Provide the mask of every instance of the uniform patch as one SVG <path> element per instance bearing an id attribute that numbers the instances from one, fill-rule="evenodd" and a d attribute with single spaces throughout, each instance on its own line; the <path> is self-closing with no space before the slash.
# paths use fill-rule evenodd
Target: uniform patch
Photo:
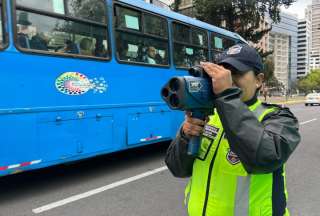
<path id="1" fill-rule="evenodd" d="M 233 165 L 235 165 L 241 162 L 240 161 L 240 160 L 238 156 L 233 152 L 229 149 L 226 156 L 227 160 Z"/>
<path id="2" fill-rule="evenodd" d="M 240 53 L 242 48 L 242 47 L 238 45 L 233 45 L 235 46 L 230 47 L 227 52 L 227 55 L 235 55 Z"/>
<path id="3" fill-rule="evenodd" d="M 205 125 L 203 134 L 202 135 L 207 137 L 211 139 L 215 139 L 217 137 L 219 130 L 219 128 L 209 125 Z"/>

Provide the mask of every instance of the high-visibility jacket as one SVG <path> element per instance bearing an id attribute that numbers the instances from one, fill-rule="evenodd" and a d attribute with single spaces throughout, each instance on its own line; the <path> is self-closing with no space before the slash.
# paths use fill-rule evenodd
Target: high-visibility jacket
<path id="1" fill-rule="evenodd" d="M 190 216 L 274 216 L 272 215 L 280 216 L 278 212 L 273 212 L 274 205 L 279 205 L 280 201 L 287 198 L 287 193 L 285 185 L 285 177 L 284 166 L 271 173 L 265 174 L 248 174 L 237 155 L 231 150 L 218 114 L 211 116 L 209 121 L 205 127 L 202 137 L 200 149 L 198 155 L 193 164 L 192 176 L 185 190 L 185 202 Z M 266 107 L 262 106 L 260 100 L 248 107 L 260 121 L 269 113 L 275 111 L 276 107 Z M 289 215 L 288 209 L 282 206 L 285 212 L 283 215 Z"/>

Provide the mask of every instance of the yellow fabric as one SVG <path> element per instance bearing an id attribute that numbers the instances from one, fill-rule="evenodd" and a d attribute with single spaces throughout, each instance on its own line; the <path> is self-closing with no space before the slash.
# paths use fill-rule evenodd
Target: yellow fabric
<path id="1" fill-rule="evenodd" d="M 192 177 L 186 189 L 185 193 L 186 197 L 185 202 L 190 216 L 199 216 L 203 215 L 212 216 L 227 216 L 240 215 L 246 212 L 250 216 L 272 216 L 272 184 L 273 178 L 272 173 L 261 175 L 249 175 L 246 171 L 241 163 L 234 154 L 230 151 L 230 147 L 228 142 L 224 135 L 222 124 L 218 115 L 211 116 L 208 125 L 218 131 L 213 140 L 205 136 L 202 136 L 200 149 L 198 156 L 193 165 L 193 172 Z M 276 110 L 273 108 L 268 108 L 259 116 L 258 120 L 261 121 L 265 115 Z M 258 100 L 254 105 L 250 106 L 249 109 L 254 112 L 262 104 Z M 240 184 L 244 184 L 243 188 L 248 188 L 247 192 L 247 200 L 243 200 L 245 196 L 241 190 Z M 207 201 L 205 214 L 202 212 Z M 248 203 L 248 205 L 241 206 L 240 203 L 244 204 Z M 210 166 L 212 171 L 209 178 Z M 206 202 L 206 195 L 208 192 L 208 197 Z M 211 162 L 215 156 L 214 163 Z M 284 215 L 289 215 L 289 211 Z M 211 186 L 207 187 L 208 183 Z"/>

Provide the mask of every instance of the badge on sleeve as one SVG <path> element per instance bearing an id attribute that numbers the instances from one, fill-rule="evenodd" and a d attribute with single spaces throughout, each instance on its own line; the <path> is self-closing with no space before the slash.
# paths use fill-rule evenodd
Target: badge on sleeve
<path id="1" fill-rule="evenodd" d="M 217 137 L 219 130 L 219 128 L 209 125 L 205 125 L 203 134 L 202 135 L 207 137 L 211 139 L 215 139 Z"/>
<path id="2" fill-rule="evenodd" d="M 231 163 L 233 165 L 235 165 L 239 163 L 240 163 L 240 159 L 239 158 L 236 154 L 236 153 L 233 152 L 229 149 L 227 153 L 226 157 L 230 164 Z"/>

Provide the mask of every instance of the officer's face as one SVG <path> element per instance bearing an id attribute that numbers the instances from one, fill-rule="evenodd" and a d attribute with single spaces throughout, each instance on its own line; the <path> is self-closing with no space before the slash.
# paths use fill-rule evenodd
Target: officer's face
<path id="1" fill-rule="evenodd" d="M 239 74 L 232 74 L 232 77 L 234 85 L 242 89 L 243 93 L 241 97 L 241 100 L 245 102 L 253 98 L 256 92 L 256 91 L 262 84 L 264 76 L 262 73 L 257 75 L 255 75 L 253 71 L 250 71 L 246 73 L 241 75 Z"/>

